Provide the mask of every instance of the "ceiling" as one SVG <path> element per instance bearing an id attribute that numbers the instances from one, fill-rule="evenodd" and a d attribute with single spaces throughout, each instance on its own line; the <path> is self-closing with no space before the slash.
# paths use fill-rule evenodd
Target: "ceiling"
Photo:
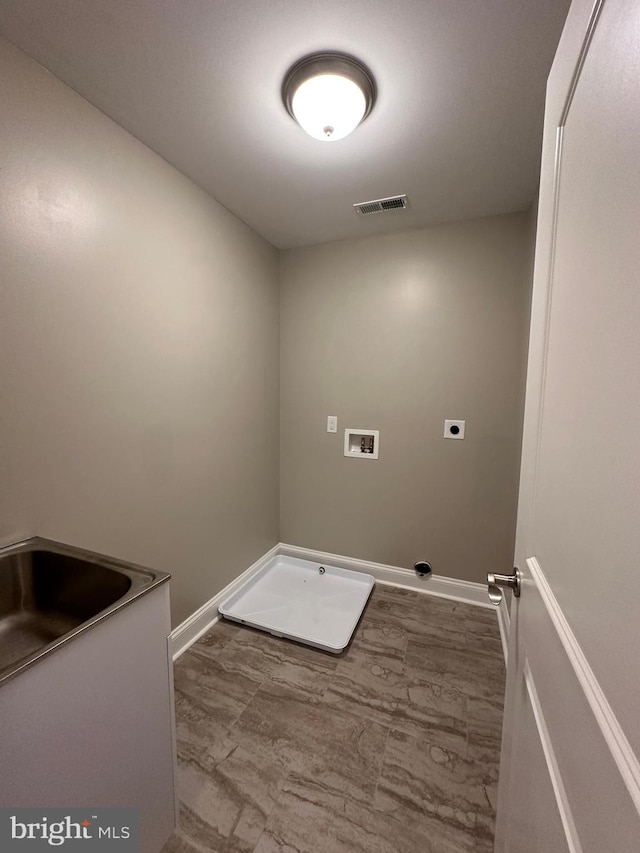
<path id="1" fill-rule="evenodd" d="M 526 209 L 532 200 L 538 181 L 545 83 L 569 4 L 565 0 L 309 0 L 0 0 L 1 33 L 211 194 L 216 199 L 280 249 Z M 366 63 L 376 78 L 379 97 L 372 113 L 351 136 L 331 144 L 308 137 L 287 114 L 279 92 L 287 69 L 304 54 L 328 49 L 350 53 Z M 353 212 L 353 203 L 407 192 L 409 210 L 363 217 Z"/>

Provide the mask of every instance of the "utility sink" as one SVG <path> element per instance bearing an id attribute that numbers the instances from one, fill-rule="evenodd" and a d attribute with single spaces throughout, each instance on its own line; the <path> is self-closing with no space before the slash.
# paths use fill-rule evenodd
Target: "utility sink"
<path id="1" fill-rule="evenodd" d="M 86 551 L 39 538 L 34 538 L 0 549 L 0 684 L 39 659 L 129 603 L 153 587 L 167 580 L 169 576 L 162 572 L 156 572 Z"/>
<path id="2" fill-rule="evenodd" d="M 171 667 L 168 640 L 171 629 L 169 575 L 56 542 L 35 537 L 0 549 L 0 769 L 0 809 L 39 808 L 48 805 L 72 806 L 86 809 L 89 820 L 94 808 L 134 808 L 139 819 L 139 843 L 134 848 L 142 853 L 159 853 L 177 823 L 174 778 L 175 743 Z"/>

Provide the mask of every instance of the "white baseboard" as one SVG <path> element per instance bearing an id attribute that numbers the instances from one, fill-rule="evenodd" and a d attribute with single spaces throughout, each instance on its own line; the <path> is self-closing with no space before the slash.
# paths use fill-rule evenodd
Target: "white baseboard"
<path id="1" fill-rule="evenodd" d="M 411 589 L 427 594 L 446 598 L 488 608 L 494 608 L 488 599 L 486 585 L 433 574 L 427 578 L 419 578 L 413 570 L 381 564 L 280 543 L 279 554 L 356 571 L 364 572 L 373 575 L 377 582 Z"/>
<path id="2" fill-rule="evenodd" d="M 210 629 L 218 620 L 218 605 L 238 587 L 261 569 L 274 557 L 278 555 L 280 544 L 277 544 L 267 552 L 173 630 L 169 636 L 170 647 L 172 651 L 172 658 L 174 662 L 194 643 Z"/>
<path id="3" fill-rule="evenodd" d="M 275 556 L 286 556 L 361 572 L 372 575 L 378 583 L 411 589 L 426 594 L 462 602 L 489 609 L 495 607 L 488 601 L 486 585 L 433 574 L 427 578 L 420 578 L 411 570 L 300 547 L 280 542 L 267 552 L 171 632 L 170 641 L 174 661 L 182 654 L 218 621 L 218 605 L 243 583 L 259 571 Z M 506 661 L 509 615 L 504 599 L 498 610 L 498 619 L 504 652 Z"/>

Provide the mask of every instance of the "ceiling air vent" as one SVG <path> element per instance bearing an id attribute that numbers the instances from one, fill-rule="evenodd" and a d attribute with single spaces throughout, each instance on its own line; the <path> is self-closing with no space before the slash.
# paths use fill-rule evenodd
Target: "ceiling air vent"
<path id="1" fill-rule="evenodd" d="M 406 194 L 380 199 L 359 203 L 353 205 L 357 213 L 365 215 L 381 212 L 400 210 L 407 208 L 408 202 Z"/>

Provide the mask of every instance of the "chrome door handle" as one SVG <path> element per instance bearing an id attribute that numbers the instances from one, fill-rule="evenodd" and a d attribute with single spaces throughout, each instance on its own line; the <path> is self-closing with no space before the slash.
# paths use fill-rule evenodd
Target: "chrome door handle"
<path id="1" fill-rule="evenodd" d="M 496 573 L 488 573 L 487 577 L 488 589 L 488 594 L 492 603 L 497 606 L 502 602 L 503 594 L 500 587 L 507 587 L 512 589 L 513 593 L 516 597 L 520 597 L 521 585 L 521 573 L 516 566 L 513 573 L 509 575 Z"/>

